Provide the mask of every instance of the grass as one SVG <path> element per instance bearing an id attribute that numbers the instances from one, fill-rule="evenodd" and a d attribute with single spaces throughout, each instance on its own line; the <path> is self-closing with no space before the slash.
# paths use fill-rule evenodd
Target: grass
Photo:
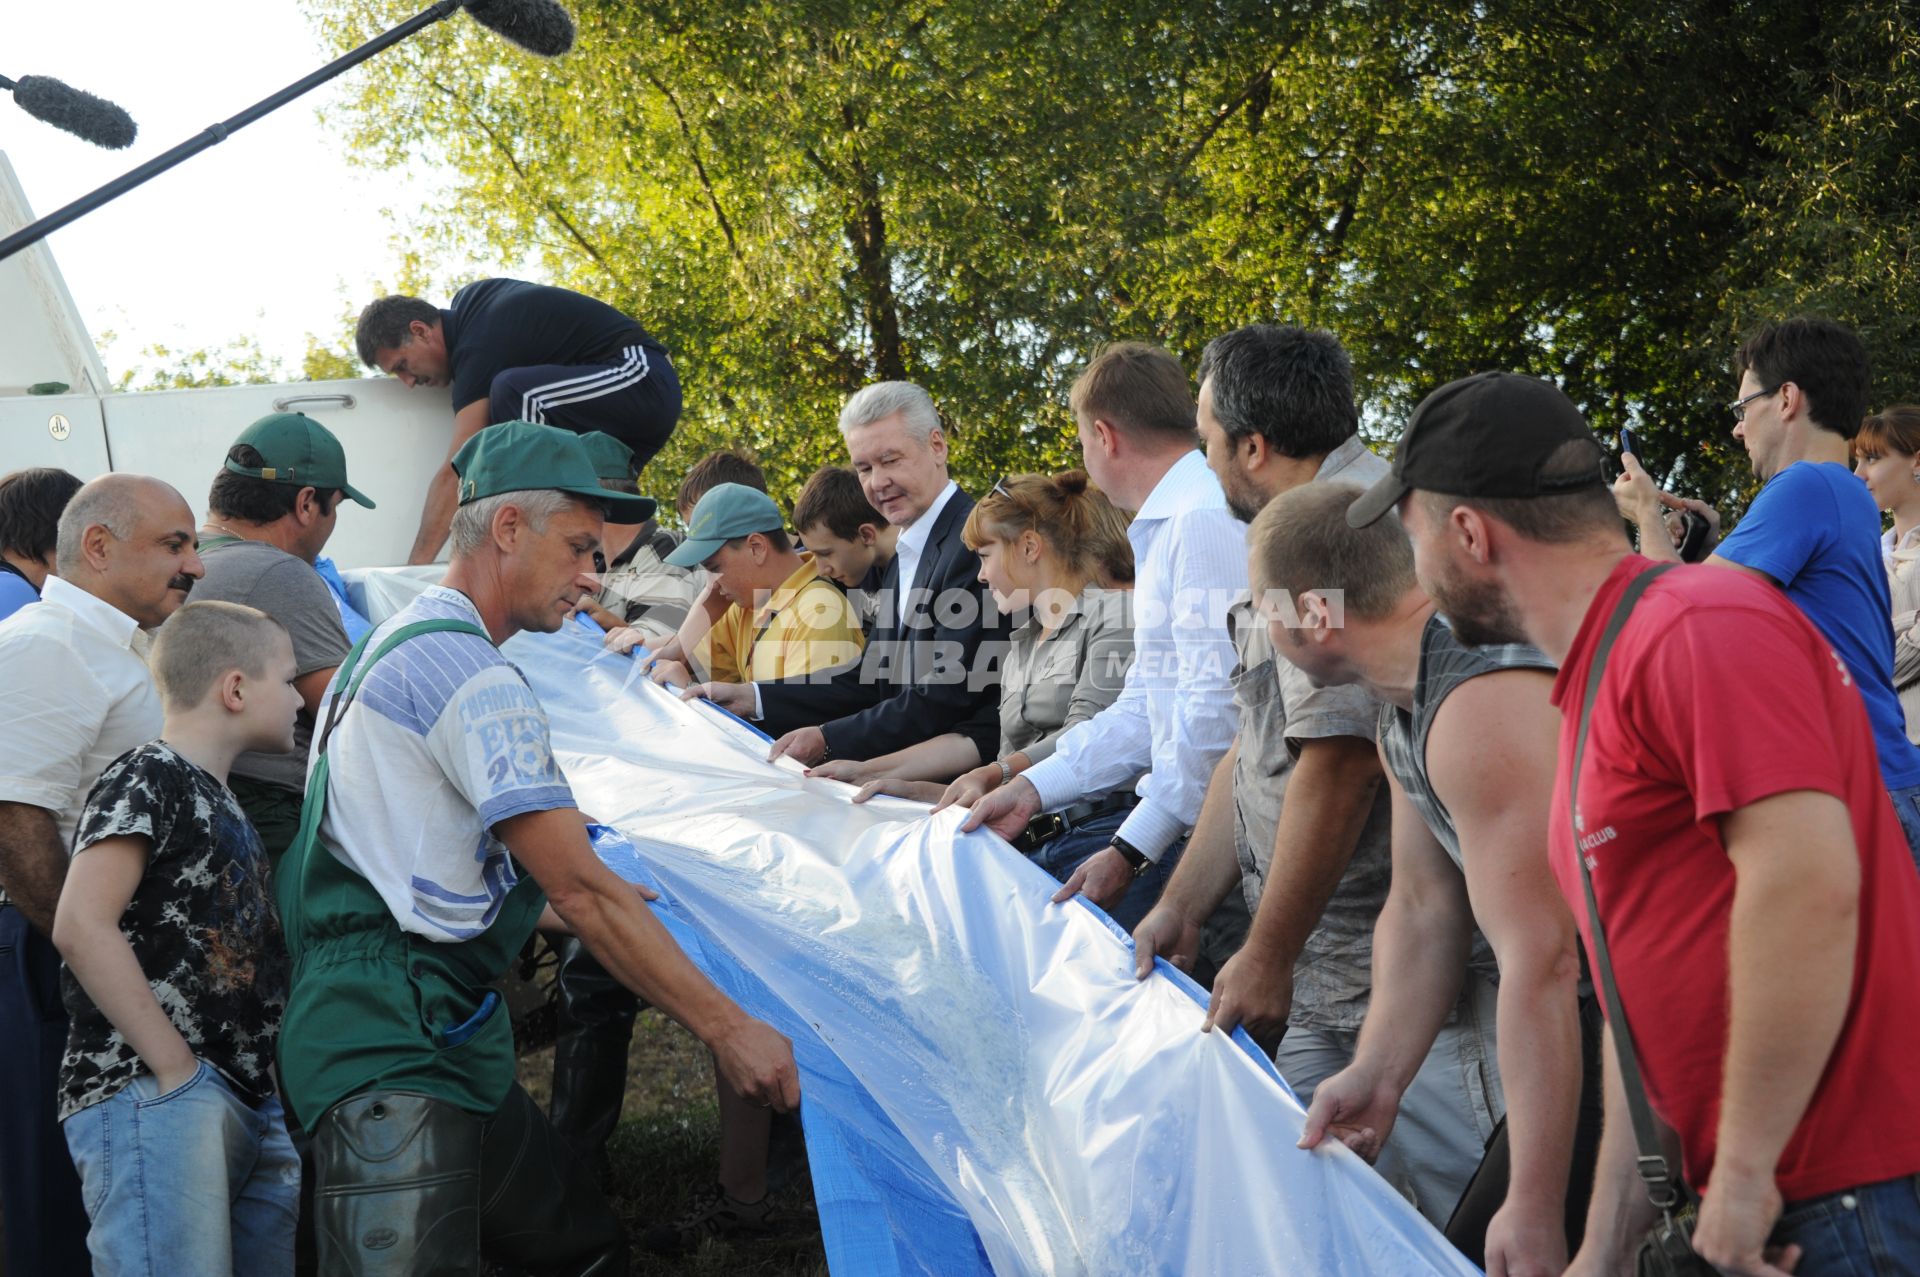
<path id="1" fill-rule="evenodd" d="M 608 1187 L 612 1203 L 635 1240 L 651 1224 L 675 1217 L 692 1191 L 713 1181 L 717 1164 L 718 1130 L 710 1056 L 696 1038 L 651 1008 L 638 1016 L 629 1057 L 629 1081 L 621 1124 L 608 1147 L 613 1174 Z M 804 1170 L 773 1194 L 781 1227 L 769 1235 L 708 1239 L 699 1251 L 676 1259 L 635 1253 L 631 1271 L 654 1277 L 827 1277 L 828 1271 Z M 521 1057 L 519 1074 L 522 1085 L 544 1109 L 550 1096 L 553 1050 L 549 1048 Z"/>

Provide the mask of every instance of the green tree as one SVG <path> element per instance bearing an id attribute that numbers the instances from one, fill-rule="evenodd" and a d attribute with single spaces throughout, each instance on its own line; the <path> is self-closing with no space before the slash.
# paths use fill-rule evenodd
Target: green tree
<path id="1" fill-rule="evenodd" d="M 306 349 L 298 376 L 293 374 L 282 360 L 265 352 L 254 335 L 241 335 L 219 345 L 181 349 L 162 343 L 147 344 L 113 377 L 112 388 L 119 392 L 180 389 L 358 378 L 365 372 L 353 358 L 308 333 Z M 109 367 L 120 362 L 118 333 L 108 329 L 95 342 Z"/>
<path id="2" fill-rule="evenodd" d="M 1095 345 L 1118 336 L 1161 340 L 1191 364 L 1212 334 L 1255 319 L 1329 326 L 1354 350 L 1370 433 L 1390 439 L 1418 397 L 1447 378 L 1498 365 L 1557 378 L 1603 432 L 1634 424 L 1656 466 L 1685 491 L 1736 500 L 1752 482 L 1724 411 L 1736 336 L 1757 320 L 1813 307 L 1862 326 L 1879 357 L 1887 395 L 1914 384 L 1915 35 L 1903 0 L 1729 5 L 1723 0 L 1362 0 L 1339 6 L 1268 0 L 850 5 L 843 0 L 603 0 L 581 8 L 577 51 L 551 64 L 515 53 L 470 24 L 447 23 L 369 64 L 346 122 L 358 153 L 377 165 L 441 158 L 457 177 L 445 203 L 413 212 L 400 235 L 414 267 L 450 287 L 459 261 L 534 261 L 552 279 L 624 306 L 671 342 L 687 384 L 687 423 L 659 466 L 668 474 L 717 443 L 752 446 L 785 488 L 840 452 L 831 421 L 847 392 L 876 377 L 908 376 L 929 386 L 952 419 L 958 472 L 970 482 L 1073 460 L 1063 391 Z M 365 39 L 412 8 L 402 0 L 309 0 L 315 19 L 342 46 Z"/>
<path id="3" fill-rule="evenodd" d="M 166 390 L 267 383 L 285 380 L 283 364 L 262 349 L 256 337 L 240 336 L 222 345 L 180 349 L 159 342 L 146 345 L 113 379 L 114 391 Z M 118 333 L 107 330 L 96 340 L 104 361 L 117 362 Z"/>

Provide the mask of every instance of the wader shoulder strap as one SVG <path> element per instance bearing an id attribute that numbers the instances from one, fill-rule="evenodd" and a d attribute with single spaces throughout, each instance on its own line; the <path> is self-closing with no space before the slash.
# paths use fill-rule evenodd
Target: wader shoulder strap
<path id="1" fill-rule="evenodd" d="M 396 628 L 368 650 L 377 631 L 370 631 L 355 643 L 336 673 L 334 696 L 321 729 L 315 733 L 315 757 L 305 790 L 300 829 L 282 864 L 281 872 L 295 874 L 294 890 L 281 892 L 282 923 L 290 939 L 295 935 L 300 924 L 300 901 L 310 881 L 318 832 L 325 812 L 330 767 L 326 752 L 332 732 L 361 687 L 369 670 L 393 649 L 418 636 L 439 632 L 467 633 L 492 642 L 484 630 L 470 621 L 448 618 L 417 621 Z"/>

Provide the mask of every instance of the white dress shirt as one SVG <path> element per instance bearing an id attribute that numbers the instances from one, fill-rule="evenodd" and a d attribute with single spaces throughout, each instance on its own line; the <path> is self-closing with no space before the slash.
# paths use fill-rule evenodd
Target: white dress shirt
<path id="1" fill-rule="evenodd" d="M 160 736 L 163 712 L 145 660 L 146 639 L 135 620 L 105 601 L 57 577 L 47 577 L 40 602 L 23 607 L 0 625 L 0 784 L 0 801 L 36 806 L 54 813 L 63 845 L 70 848 L 75 826 L 90 790 L 109 764 L 125 753 Z"/>
<path id="2" fill-rule="evenodd" d="M 939 516 L 958 490 L 956 482 L 949 480 L 928 509 L 912 523 L 901 529 L 897 539 L 895 554 L 898 565 L 895 605 L 898 622 L 904 638 L 915 573 Z"/>
<path id="3" fill-rule="evenodd" d="M 1151 768 L 1136 788 L 1142 799 L 1117 834 L 1156 862 L 1196 821 L 1213 768 L 1231 744 L 1238 727 L 1231 680 L 1238 658 L 1227 627 L 1228 609 L 1248 588 L 1245 528 L 1228 510 L 1223 492 L 1200 452 L 1188 453 L 1166 473 L 1144 501 L 1127 532 L 1135 554 L 1135 659 L 1118 700 L 1060 737 L 1054 755 L 1024 772 L 1049 812 L 1108 791 Z"/>

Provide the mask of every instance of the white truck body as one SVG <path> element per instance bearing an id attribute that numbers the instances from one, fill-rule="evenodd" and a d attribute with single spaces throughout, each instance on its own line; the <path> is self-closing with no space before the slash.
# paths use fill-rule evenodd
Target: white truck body
<path id="1" fill-rule="evenodd" d="M 452 428 L 451 402 L 445 391 L 409 390 L 388 377 L 166 391 L 114 393 L 94 342 L 59 272 L 46 240 L 0 263 L 0 474 L 31 466 L 58 466 L 86 480 L 113 471 L 153 475 L 177 487 L 199 517 L 205 515 L 208 489 L 234 439 L 252 421 L 275 410 L 301 410 L 324 424 L 341 439 L 353 484 L 378 504 L 374 511 L 346 502 L 326 553 L 344 568 L 405 563 L 429 478 L 444 459 Z M 10 232 L 34 219 L 6 156 L 0 153 L 0 233 Z M 68 392 L 31 396 L 29 386 L 65 382 Z"/>

